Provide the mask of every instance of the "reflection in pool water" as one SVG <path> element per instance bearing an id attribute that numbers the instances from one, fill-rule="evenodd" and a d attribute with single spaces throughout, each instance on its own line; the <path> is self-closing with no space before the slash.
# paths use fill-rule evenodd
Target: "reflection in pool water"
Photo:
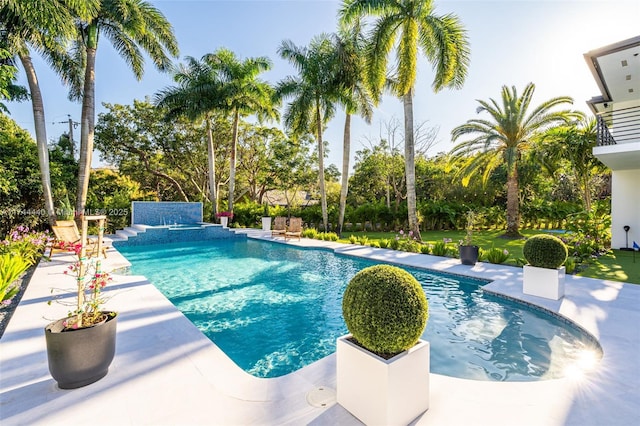
<path id="1" fill-rule="evenodd" d="M 336 338 L 346 333 L 341 308 L 342 295 L 347 282 L 360 270 L 375 262 L 335 254 L 326 250 L 300 249 L 263 241 L 247 240 L 226 240 L 118 248 L 132 262 L 131 273 L 144 275 L 206 335 L 243 369 L 258 377 L 276 377 L 296 370 L 334 352 Z M 511 301 L 486 294 L 481 289 L 482 281 L 417 269 L 406 268 L 422 283 L 429 301 L 429 320 L 423 338 L 431 342 L 431 372 L 469 379 L 501 381 L 531 381 L 565 376 L 567 366 L 574 366 L 586 353 L 599 360 L 601 354 L 599 346 L 584 332 L 553 316 Z"/>

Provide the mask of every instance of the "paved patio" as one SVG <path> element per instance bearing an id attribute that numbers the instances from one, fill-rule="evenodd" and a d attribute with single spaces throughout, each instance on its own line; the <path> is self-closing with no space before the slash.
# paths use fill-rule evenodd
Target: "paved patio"
<path id="1" fill-rule="evenodd" d="M 4 425 L 83 425 L 87 424 L 132 425 L 301 425 L 356 425 L 360 423 L 331 399 L 331 389 L 335 389 L 335 354 L 288 375 L 272 379 L 254 378 L 239 368 L 142 276 L 117 275 L 108 292 L 113 296 L 106 307 L 119 312 L 116 356 L 107 376 L 93 385 L 74 390 L 59 390 L 48 372 L 43 328 L 50 320 L 65 316 L 67 308 L 58 304 L 47 305 L 51 287 L 72 288 L 62 270 L 74 259 L 71 255 L 60 254 L 39 265 L 23 298 L 0 342 L 0 422 Z M 592 333 L 602 345 L 604 356 L 595 370 L 582 377 L 533 382 L 507 383 L 464 380 L 431 374 L 431 408 L 413 423 L 420 425 L 608 425 L 635 425 L 640 423 L 640 308 L 640 286 L 568 276 L 565 299 L 556 302 L 521 294 L 521 268 L 480 263 L 473 267 L 461 265 L 458 260 L 367 247 L 346 245 L 304 239 L 290 244 L 329 247 L 345 254 L 491 279 L 487 289 L 539 305 L 571 319 Z M 128 262 L 115 249 L 110 249 L 104 270 L 126 266 Z M 327 395 L 327 407 L 315 407 L 310 404 L 317 395 Z M 320 386 L 325 392 L 313 393 Z M 269 239 L 258 234 L 254 237 Z"/>

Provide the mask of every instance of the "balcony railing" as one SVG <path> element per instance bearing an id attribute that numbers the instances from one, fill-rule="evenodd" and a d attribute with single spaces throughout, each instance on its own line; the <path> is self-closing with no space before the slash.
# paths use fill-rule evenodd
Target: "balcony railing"
<path id="1" fill-rule="evenodd" d="M 633 107 L 602 113 L 597 116 L 597 145 L 601 146 L 625 143 L 636 141 L 640 141 L 640 106 Z"/>

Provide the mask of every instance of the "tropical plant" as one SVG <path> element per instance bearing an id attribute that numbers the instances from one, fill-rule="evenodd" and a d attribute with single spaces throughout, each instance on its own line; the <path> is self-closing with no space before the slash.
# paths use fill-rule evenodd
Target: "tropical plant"
<path id="1" fill-rule="evenodd" d="M 408 271 L 389 265 L 376 265 L 364 269 L 356 274 L 350 281 L 345 290 L 342 305 L 344 319 L 348 329 L 358 343 L 370 351 L 388 358 L 394 354 L 407 350 L 417 343 L 426 325 L 428 318 L 428 302 L 424 291 L 416 279 Z"/>
<path id="2" fill-rule="evenodd" d="M 209 198 L 213 206 L 213 215 L 218 212 L 218 197 L 216 179 L 216 159 L 213 133 L 212 116 L 214 111 L 223 108 L 225 101 L 221 92 L 222 81 L 220 75 L 210 62 L 206 54 L 200 61 L 190 56 L 185 57 L 186 63 L 181 63 L 174 71 L 173 78 L 179 85 L 165 88 L 155 94 L 155 105 L 166 109 L 165 120 L 171 120 L 178 116 L 184 116 L 193 121 L 202 121 L 205 127 L 207 138 Z"/>
<path id="3" fill-rule="evenodd" d="M 604 166 L 593 154 L 593 149 L 596 145 L 597 139 L 596 119 L 582 117 L 579 121 L 571 123 L 570 125 L 557 128 L 553 128 L 546 132 L 542 139 L 543 148 L 539 159 L 546 164 L 550 162 L 559 162 L 564 159 L 569 162 L 574 177 L 579 187 L 585 210 L 591 210 L 592 191 L 591 184 L 593 177 L 597 172 L 601 172 Z"/>
<path id="4" fill-rule="evenodd" d="M 83 82 L 76 81 L 71 91 L 72 97 L 82 98 L 80 152 L 76 209 L 81 214 L 85 211 L 94 141 L 95 113 L 95 65 L 98 43 L 101 35 L 109 40 L 117 52 L 125 61 L 138 79 L 142 78 L 144 61 L 143 52 L 147 53 L 156 68 L 160 71 L 168 71 L 171 66 L 170 56 L 178 57 L 177 41 L 170 24 L 159 10 L 146 0 L 99 0 L 96 10 L 86 16 L 77 16 L 75 20 L 77 32 L 74 51 L 78 54 L 77 60 L 84 72 Z"/>
<path id="5" fill-rule="evenodd" d="M 345 107 L 345 118 L 343 144 L 343 159 L 341 177 L 341 186 L 338 222 L 338 234 L 342 233 L 348 191 L 351 138 L 351 116 L 355 113 L 361 115 L 367 123 L 370 123 L 373 112 L 372 100 L 369 91 L 364 82 L 364 71 L 365 67 L 364 52 L 364 42 L 360 21 L 356 20 L 352 25 L 341 24 L 337 33 L 334 38 L 336 52 L 336 80 L 334 84 L 338 85 L 339 93 L 338 101 Z"/>
<path id="6" fill-rule="evenodd" d="M 284 124 L 286 128 L 292 130 L 294 134 L 299 135 L 314 133 L 316 138 L 318 165 L 318 178 L 321 200 L 322 218 L 324 229 L 328 229 L 327 195 L 326 196 L 324 159 L 325 155 L 324 141 L 322 136 L 325 124 L 333 117 L 335 110 L 335 103 L 338 95 L 335 85 L 335 50 L 329 35 L 323 34 L 313 38 L 308 47 L 300 47 L 288 40 L 283 41 L 278 50 L 281 57 L 287 60 L 296 68 L 299 73 L 297 77 L 290 76 L 279 82 L 276 89 L 279 98 L 293 98 L 285 108 L 284 116 Z"/>
<path id="7" fill-rule="evenodd" d="M 1 304 L 8 304 L 14 296 L 18 293 L 21 287 L 17 281 L 21 274 L 29 268 L 30 264 L 20 256 L 9 253 L 0 254 L 0 300 Z"/>
<path id="8" fill-rule="evenodd" d="M 215 70 L 219 73 L 221 85 L 219 94 L 223 111 L 230 113 L 232 117 L 232 136 L 230 154 L 229 194 L 228 209 L 233 211 L 236 177 L 236 158 L 238 134 L 238 128 L 240 117 L 255 114 L 261 119 L 278 117 L 278 113 L 274 106 L 274 92 L 270 84 L 257 78 L 262 73 L 271 69 L 272 63 L 267 57 L 248 58 L 242 61 L 231 51 L 227 49 L 220 49 L 212 54 L 205 55 L 203 59 Z"/>
<path id="9" fill-rule="evenodd" d="M 405 133 L 405 168 L 409 227 L 420 240 L 416 195 L 414 130 L 413 115 L 413 97 L 417 72 L 418 54 L 420 49 L 433 65 L 435 72 L 432 88 L 436 92 L 446 87 L 460 88 L 465 79 L 469 62 L 469 45 L 465 30 L 457 17 L 453 14 L 439 15 L 434 14 L 434 0 L 381 1 L 377 0 L 345 0 L 340 13 L 342 21 L 349 22 L 368 15 L 377 16 L 367 47 L 367 79 L 375 100 L 379 101 L 382 90 L 387 82 L 394 94 L 403 100 L 405 115 L 404 123 Z M 395 74 L 387 78 L 387 62 L 390 51 L 396 49 L 397 66 Z"/>
<path id="10" fill-rule="evenodd" d="M 2 47 L 3 42 L 0 38 L 0 100 L 6 100 L 19 102 L 28 99 L 28 94 L 25 87 L 16 85 L 14 83 L 18 69 L 15 67 L 15 63 L 9 51 Z M 9 113 L 7 107 L 0 101 L 0 112 Z"/>
<path id="11" fill-rule="evenodd" d="M 496 264 L 501 264 L 505 262 L 509 257 L 509 251 L 506 249 L 502 249 L 493 247 L 484 253 L 484 258 L 491 263 Z"/>
<path id="12" fill-rule="evenodd" d="M 486 183 L 494 170 L 501 164 L 505 164 L 507 171 L 507 225 L 505 236 L 511 238 L 520 238 L 519 190 L 518 181 L 518 164 L 524 152 L 530 149 L 534 140 L 551 127 L 566 123 L 579 115 L 568 110 L 552 111 L 553 107 L 572 102 L 571 97 L 558 97 L 545 101 L 530 112 L 528 111 L 535 88 L 534 83 L 529 83 L 520 97 L 515 87 L 502 86 L 502 105 L 491 98 L 490 102 L 478 100 L 477 113 L 488 112 L 492 120 L 472 119 L 452 130 L 453 142 L 464 136 L 470 135 L 474 137 L 456 145 L 451 152 L 451 163 L 461 163 L 457 176 L 463 176 L 463 185 L 468 185 L 471 176 L 482 171 L 483 182 Z"/>
<path id="13" fill-rule="evenodd" d="M 21 257 L 30 266 L 36 264 L 42 255 L 47 245 L 52 239 L 48 232 L 37 231 L 32 229 L 25 225 L 19 225 L 11 230 L 6 236 L 4 240 L 0 241 L 0 254 L 10 254 Z"/>

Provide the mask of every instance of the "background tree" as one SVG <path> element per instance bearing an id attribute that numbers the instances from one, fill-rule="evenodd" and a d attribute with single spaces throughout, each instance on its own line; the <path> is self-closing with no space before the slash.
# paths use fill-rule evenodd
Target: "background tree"
<path id="1" fill-rule="evenodd" d="M 26 74 L 32 104 L 41 180 L 43 188 L 44 204 L 51 225 L 55 222 L 56 218 L 51 185 L 44 105 L 35 68 L 32 61 L 30 49 L 35 50 L 50 64 L 53 70 L 65 78 L 72 76 L 74 69 L 66 52 L 66 42 L 75 32 L 73 15 L 83 19 L 95 12 L 96 0 L 87 1 L 73 0 L 46 0 L 30 2 L 14 0 L 7 0 L 0 3 L 0 44 L 6 48 L 11 56 L 18 56 Z"/>
<path id="2" fill-rule="evenodd" d="M 273 148 L 275 144 L 281 143 L 287 140 L 286 135 L 278 129 L 252 125 L 241 123 L 238 135 L 238 172 L 243 190 L 254 203 L 262 204 L 264 195 L 268 190 L 279 189 L 275 185 L 276 180 L 280 180 L 277 175 L 277 170 L 273 167 L 274 153 Z"/>
<path id="3" fill-rule="evenodd" d="M 567 161 L 578 185 L 584 206 L 587 211 L 591 210 L 592 188 L 591 183 L 595 175 L 603 171 L 604 166 L 593 154 L 593 149 L 596 145 L 597 139 L 596 122 L 595 118 L 588 119 L 584 117 L 568 126 L 550 129 L 541 140 L 543 146 L 539 158 L 547 164 L 551 162 L 560 163 L 563 159 Z"/>
<path id="4" fill-rule="evenodd" d="M 279 82 L 276 89 L 278 94 L 281 98 L 293 98 L 285 107 L 284 122 L 286 128 L 292 130 L 297 137 L 308 133 L 314 133 L 316 138 L 318 165 L 318 178 L 321 200 L 322 218 L 325 230 L 328 230 L 328 217 L 324 170 L 324 142 L 322 137 L 324 125 L 334 116 L 337 93 L 335 86 L 335 50 L 329 35 L 323 34 L 312 39 L 308 47 L 298 47 L 290 41 L 283 41 L 278 51 L 282 58 L 287 60 L 296 68 L 299 73 L 297 77 L 290 76 Z"/>
<path id="5" fill-rule="evenodd" d="M 213 53 L 205 56 L 208 63 L 219 72 L 221 79 L 221 96 L 224 110 L 229 112 L 232 117 L 232 134 L 230 154 L 230 161 L 228 209 L 232 212 L 235 193 L 236 167 L 236 159 L 238 132 L 238 128 L 240 117 L 255 114 L 261 119 L 278 117 L 277 110 L 273 107 L 274 91 L 270 84 L 258 78 L 261 73 L 270 70 L 272 65 L 270 60 L 266 57 L 248 58 L 242 61 L 231 51 L 227 49 L 220 49 Z"/>
<path id="6" fill-rule="evenodd" d="M 216 171 L 216 151 L 214 142 L 212 120 L 215 113 L 225 108 L 225 100 L 222 94 L 222 79 L 218 72 L 206 54 L 200 61 L 192 57 L 185 57 L 186 64 L 180 64 L 174 74 L 174 79 L 179 85 L 165 88 L 155 94 L 155 104 L 166 109 L 166 120 L 172 120 L 179 116 L 183 116 L 195 121 L 202 121 L 206 129 L 207 141 L 207 151 L 210 198 L 213 207 L 212 212 L 213 219 L 218 210 L 219 197 L 217 188 Z"/>
<path id="7" fill-rule="evenodd" d="M 145 101 L 135 101 L 131 106 L 105 104 L 106 112 L 99 115 L 96 131 L 96 146 L 102 153 L 101 159 L 117 166 L 121 173 L 140 183 L 140 191 L 154 193 L 158 200 L 207 200 L 210 192 L 208 186 L 208 174 L 205 130 L 184 117 L 179 117 L 170 122 L 164 120 L 166 112 Z M 231 133 L 228 122 L 223 116 L 212 116 L 212 124 L 217 130 L 213 138 L 214 149 L 218 149 L 226 144 Z M 206 213 L 211 213 L 210 205 L 205 203 Z M 226 161 L 226 157 L 218 156 L 220 162 Z M 224 176 L 217 175 L 216 181 L 222 180 Z M 222 171 L 222 166 L 215 169 Z"/>
<path id="8" fill-rule="evenodd" d="M 335 38 L 336 60 L 336 84 L 340 91 L 339 102 L 343 104 L 345 109 L 345 118 L 343 144 L 343 157 L 338 220 L 338 234 L 342 233 L 348 191 L 350 154 L 351 150 L 351 114 L 360 114 L 369 124 L 373 113 L 372 99 L 364 80 L 365 63 L 364 52 L 365 41 L 361 29 L 360 21 L 356 20 L 352 25 L 341 24 Z"/>
<path id="9" fill-rule="evenodd" d="M 377 101 L 383 88 L 387 82 L 394 94 L 403 100 L 404 108 L 405 150 L 405 168 L 407 192 L 408 222 L 409 228 L 420 239 L 417 212 L 415 166 L 415 157 L 413 111 L 413 99 L 417 68 L 418 55 L 419 49 L 433 65 L 435 72 L 432 88 L 436 92 L 446 87 L 459 88 L 463 85 L 469 64 L 469 45 L 465 29 L 454 14 L 438 15 L 434 14 L 434 5 L 432 0 L 403 0 L 391 1 L 369 0 L 345 0 L 340 13 L 342 21 L 349 22 L 359 17 L 370 16 L 378 16 L 369 38 L 367 61 L 367 79 Z M 396 71 L 387 79 L 387 63 L 389 54 L 395 49 L 396 55 Z"/>
<path id="10" fill-rule="evenodd" d="M 571 97 L 556 97 L 542 103 L 529 112 L 529 108 L 535 88 L 534 83 L 528 83 L 521 97 L 514 86 L 510 89 L 504 85 L 502 89 L 502 105 L 491 98 L 489 102 L 478 100 L 477 113 L 488 112 L 491 120 L 472 119 L 452 130 L 452 138 L 454 142 L 465 135 L 474 137 L 456 145 L 451 152 L 451 161 L 461 163 L 459 175 L 464 176 L 463 184 L 468 184 L 470 177 L 482 171 L 483 182 L 487 182 L 495 168 L 504 163 L 507 171 L 507 227 L 505 237 L 512 238 L 520 238 L 519 228 L 520 224 L 519 205 L 518 165 L 523 153 L 530 149 L 536 138 L 540 137 L 549 128 L 567 123 L 578 115 L 568 110 L 552 111 L 554 107 L 573 102 Z"/>
<path id="11" fill-rule="evenodd" d="M 80 214 L 84 211 L 87 197 L 94 141 L 95 113 L 95 61 L 100 35 L 109 40 L 114 48 L 131 69 L 137 79 L 141 79 L 144 68 L 144 60 L 142 52 L 146 53 L 158 70 L 167 71 L 171 66 L 170 55 L 176 57 L 178 53 L 177 42 L 171 26 L 162 13 L 149 2 L 142 0 L 99 0 L 99 4 L 95 12 L 85 19 L 81 16 L 76 16 L 77 34 L 75 51 L 78 55 L 77 60 L 84 72 L 81 89 L 77 83 L 72 88 L 72 95 L 82 97 L 80 152 L 76 209 Z"/>

